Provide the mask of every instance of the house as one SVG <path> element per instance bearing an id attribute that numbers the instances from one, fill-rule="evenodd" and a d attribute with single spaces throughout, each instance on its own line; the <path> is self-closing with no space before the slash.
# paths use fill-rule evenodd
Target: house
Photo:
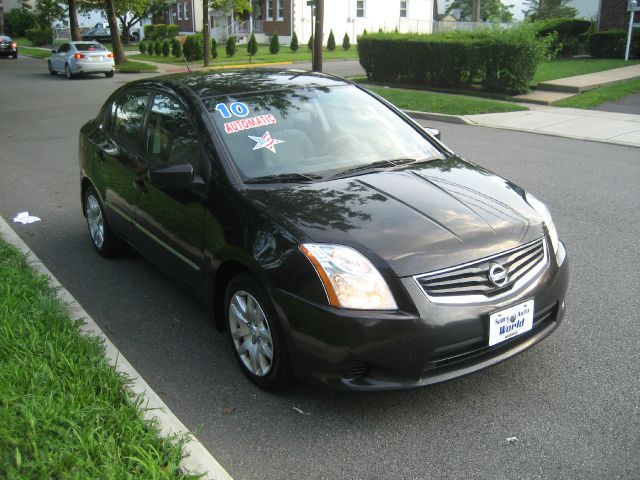
<path id="1" fill-rule="evenodd" d="M 627 30 L 630 18 L 630 14 L 627 10 L 628 5 L 626 0 L 600 0 L 600 8 L 598 16 L 598 30 L 621 29 Z M 636 19 L 640 16 L 636 12 Z"/>
<path id="2" fill-rule="evenodd" d="M 434 0 L 324 0 L 324 27 L 325 43 L 329 33 L 332 29 L 338 44 L 346 32 L 354 43 L 365 29 L 369 32 L 376 32 L 380 29 L 390 31 L 431 33 Z M 237 18 L 233 15 L 226 15 L 221 12 L 212 12 L 211 24 L 213 37 L 221 41 L 231 35 L 237 36 L 240 41 L 247 40 L 252 32 L 260 43 L 267 42 L 273 33 L 277 33 L 283 43 L 288 43 L 295 31 L 300 42 L 305 44 L 311 35 L 312 29 L 312 7 L 307 5 L 307 0 L 254 0 L 252 14 Z M 196 4 L 200 4 L 201 0 L 196 0 Z"/>
<path id="3" fill-rule="evenodd" d="M 171 6 L 152 16 L 152 24 L 165 24 L 178 25 L 180 34 L 192 34 L 202 30 L 202 0 L 176 0 Z"/>

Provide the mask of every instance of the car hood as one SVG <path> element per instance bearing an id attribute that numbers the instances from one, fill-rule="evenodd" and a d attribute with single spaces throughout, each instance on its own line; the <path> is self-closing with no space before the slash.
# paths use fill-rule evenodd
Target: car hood
<path id="1" fill-rule="evenodd" d="M 502 252 L 534 240 L 544 234 L 541 218 L 525 200 L 524 190 L 485 169 L 456 157 L 425 163 L 399 171 L 373 173 L 302 185 L 264 185 L 244 191 L 250 201 L 281 223 L 302 233 L 312 242 L 348 245 L 366 255 L 385 276 L 409 276 L 457 265 Z"/>

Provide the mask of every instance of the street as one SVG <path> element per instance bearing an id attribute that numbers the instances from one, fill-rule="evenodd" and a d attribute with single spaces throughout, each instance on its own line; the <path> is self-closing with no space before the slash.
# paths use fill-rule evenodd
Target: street
<path id="1" fill-rule="evenodd" d="M 640 273 L 640 198 L 638 194 L 640 150 L 636 148 L 473 126 L 421 121 L 441 130 L 443 141 L 465 158 L 493 170 L 529 190 L 549 206 L 569 256 L 571 271 L 567 315 L 558 330 L 536 347 L 504 363 L 465 378 L 419 390 L 374 394 L 357 394 L 328 391 L 301 383 L 285 394 L 270 394 L 259 390 L 241 375 L 225 335 L 216 331 L 203 305 L 151 264 L 131 251 L 112 261 L 99 257 L 91 246 L 80 205 L 77 131 L 94 115 L 110 93 L 124 83 L 144 75 L 97 76 L 69 81 L 62 76 L 50 77 L 44 60 L 21 57 L 16 61 L 0 59 L 0 80 L 4 94 L 0 106 L 0 213 L 10 224 L 17 213 L 27 211 L 43 220 L 31 225 L 11 224 L 16 231 L 83 306 L 165 402 L 235 479 L 441 479 L 637 478 L 640 467 Z"/>

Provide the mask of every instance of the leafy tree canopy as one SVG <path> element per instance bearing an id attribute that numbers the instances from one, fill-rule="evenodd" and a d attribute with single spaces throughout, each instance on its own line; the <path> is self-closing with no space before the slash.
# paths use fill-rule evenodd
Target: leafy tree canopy
<path id="1" fill-rule="evenodd" d="M 524 3 L 525 10 L 523 12 L 526 18 L 532 20 L 543 20 L 553 18 L 575 18 L 578 12 L 574 7 L 570 6 L 571 0 L 526 0 Z"/>
<path id="2" fill-rule="evenodd" d="M 215 10 L 220 10 L 228 14 L 233 11 L 240 14 L 252 11 L 252 0 L 210 0 L 210 7 Z"/>
<path id="3" fill-rule="evenodd" d="M 509 22 L 513 21 L 513 15 L 510 9 L 515 6 L 513 4 L 509 5 L 505 5 L 499 0 L 481 0 L 480 9 L 480 15 L 483 22 Z M 448 14 L 455 10 L 460 10 L 460 21 L 471 21 L 472 17 L 473 0 L 454 0 L 445 12 Z"/>

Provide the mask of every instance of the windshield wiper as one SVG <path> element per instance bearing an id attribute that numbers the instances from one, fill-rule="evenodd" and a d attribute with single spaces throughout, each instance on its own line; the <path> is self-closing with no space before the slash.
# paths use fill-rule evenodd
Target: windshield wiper
<path id="1" fill-rule="evenodd" d="M 250 184 L 271 183 L 285 183 L 306 182 L 323 179 L 323 177 L 319 175 L 296 173 L 282 173 L 284 174 L 271 175 L 256 177 L 248 179 L 244 183 Z"/>
<path id="2" fill-rule="evenodd" d="M 378 161 L 368 164 L 357 166 L 343 171 L 331 177 L 332 179 L 346 177 L 344 176 L 349 176 L 355 173 L 368 173 L 386 170 L 390 168 L 396 167 L 411 163 L 417 162 L 418 160 L 411 158 L 401 158 L 397 159 L 394 159 Z"/>

